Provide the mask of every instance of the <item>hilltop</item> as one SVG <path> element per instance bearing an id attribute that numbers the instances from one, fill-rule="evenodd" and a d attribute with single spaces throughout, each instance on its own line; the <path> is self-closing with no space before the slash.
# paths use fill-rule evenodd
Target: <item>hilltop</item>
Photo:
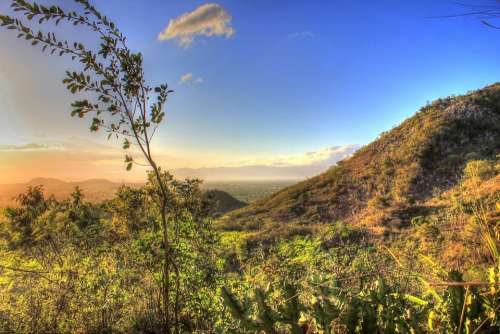
<path id="1" fill-rule="evenodd" d="M 206 190 L 204 194 L 205 198 L 207 198 L 214 201 L 215 210 L 214 215 L 218 216 L 247 206 L 247 203 L 239 200 L 228 193 L 227 192 L 215 189 Z"/>
<path id="2" fill-rule="evenodd" d="M 379 138 L 359 150 L 351 157 L 341 161 L 322 174 L 284 189 L 247 207 L 230 214 L 222 223 L 226 228 L 249 229 L 265 226 L 281 228 L 286 224 L 309 226 L 332 223 L 338 221 L 365 228 L 374 234 L 385 234 L 392 229 L 399 229 L 409 224 L 412 217 L 425 213 L 430 208 L 425 204 L 438 194 L 448 191 L 460 182 L 463 169 L 468 161 L 494 159 L 500 152 L 500 84 L 495 84 L 462 96 L 439 99 L 424 107 L 412 117 L 391 130 L 381 134 Z"/>

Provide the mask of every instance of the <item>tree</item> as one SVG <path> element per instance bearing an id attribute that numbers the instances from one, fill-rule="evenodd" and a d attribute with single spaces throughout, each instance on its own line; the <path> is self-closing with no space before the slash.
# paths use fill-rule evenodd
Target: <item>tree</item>
<path id="1" fill-rule="evenodd" d="M 163 279 L 162 286 L 163 323 L 164 333 L 179 332 L 179 322 L 172 319 L 170 302 L 172 289 L 170 274 L 173 267 L 171 255 L 171 237 L 169 233 L 168 203 L 169 195 L 161 169 L 154 158 L 151 148 L 152 139 L 165 114 L 164 108 L 169 94 L 172 93 L 167 84 L 151 87 L 147 85 L 143 69 L 143 59 L 141 53 L 134 53 L 127 45 L 127 39 L 110 19 L 102 14 L 87 0 L 74 0 L 79 6 L 79 10 L 67 11 L 56 5 L 46 6 L 23 0 L 11 0 L 11 9 L 20 15 L 11 16 L 5 15 L 0 16 L 0 25 L 7 30 L 19 33 L 16 37 L 24 39 L 42 51 L 61 56 L 67 56 L 82 66 L 79 71 L 67 71 L 63 82 L 72 94 L 85 93 L 89 98 L 74 101 L 71 105 L 72 109 L 71 115 L 82 118 L 91 113 L 90 130 L 94 132 L 103 129 L 109 133 L 108 140 L 112 136 L 123 139 L 123 149 L 129 149 L 133 144 L 137 147 L 151 169 L 159 187 L 159 201 L 163 239 Z M 101 44 L 95 48 L 89 47 L 77 41 L 72 42 L 60 39 L 51 29 L 62 24 L 69 24 L 86 28 L 97 35 Z M 134 164 L 138 164 L 130 154 L 125 156 L 126 169 L 130 170 Z M 33 22 L 37 28 L 29 28 L 27 21 Z M 49 29 L 41 29 L 47 22 Z M 174 314 L 173 319 L 178 319 L 178 314 Z"/>

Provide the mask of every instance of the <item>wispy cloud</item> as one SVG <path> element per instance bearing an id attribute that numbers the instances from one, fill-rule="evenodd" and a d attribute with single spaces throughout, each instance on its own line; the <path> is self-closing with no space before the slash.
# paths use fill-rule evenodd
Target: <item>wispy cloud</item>
<path id="1" fill-rule="evenodd" d="M 317 35 L 310 31 L 300 31 L 302 32 L 297 32 L 289 34 L 288 37 L 292 39 L 300 39 L 315 38 L 316 36 Z"/>
<path id="2" fill-rule="evenodd" d="M 230 26 L 232 18 L 230 14 L 219 5 L 215 3 L 209 3 L 200 6 L 191 12 L 185 13 L 178 17 L 169 21 L 168 25 L 158 36 L 158 40 L 162 41 L 174 39 L 178 41 L 179 45 L 183 47 L 187 47 L 193 43 L 196 36 L 221 36 L 230 37 L 235 33 L 235 29 Z"/>
<path id="3" fill-rule="evenodd" d="M 61 145 L 53 144 L 26 143 L 28 144 L 16 145 L 0 145 L 0 152 L 22 151 L 38 151 L 45 150 L 43 151 L 50 150 L 58 150 L 62 148 Z"/>
<path id="4" fill-rule="evenodd" d="M 199 77 L 195 77 L 191 72 L 189 73 L 187 73 L 181 76 L 180 81 L 181 84 L 192 84 L 194 85 L 203 83 L 203 78 Z"/>

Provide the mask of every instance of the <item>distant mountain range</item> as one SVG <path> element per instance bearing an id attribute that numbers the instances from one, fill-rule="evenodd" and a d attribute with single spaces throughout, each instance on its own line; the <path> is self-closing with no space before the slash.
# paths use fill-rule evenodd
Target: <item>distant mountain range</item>
<path id="1" fill-rule="evenodd" d="M 247 201 L 252 201 L 292 183 L 318 174 L 324 171 L 331 165 L 351 155 L 359 149 L 358 145 L 333 146 L 319 152 L 310 152 L 305 155 L 310 156 L 313 162 L 306 164 L 284 165 L 275 165 L 271 166 L 261 165 L 234 167 L 220 167 L 195 169 L 191 168 L 177 169 L 172 172 L 177 179 L 198 178 L 206 181 L 203 186 L 207 189 L 215 189 L 231 193 L 227 196 L 233 197 L 233 204 L 227 204 L 228 197 L 223 195 L 224 208 L 237 208 Z M 23 192 L 30 186 L 43 185 L 46 194 L 52 194 L 58 199 L 63 199 L 68 197 L 76 186 L 80 187 L 89 201 L 96 202 L 112 198 L 118 188 L 123 185 L 134 187 L 139 187 L 142 183 L 129 183 L 113 182 L 106 179 L 93 179 L 77 182 L 67 182 L 54 178 L 36 178 L 26 183 L 8 184 L 0 184 L 0 207 L 16 205 L 14 197 Z"/>
<path id="2" fill-rule="evenodd" d="M 73 191 L 76 186 L 81 188 L 87 201 L 96 202 L 113 198 L 118 188 L 124 185 L 131 187 L 139 187 L 144 184 L 138 183 L 117 183 L 104 179 L 91 179 L 79 182 L 67 182 L 53 178 L 36 178 L 26 183 L 0 185 L 0 208 L 17 205 L 14 197 L 26 191 L 29 186 L 43 186 L 45 195 L 53 195 L 59 200 L 66 199 Z M 207 189 L 204 195 L 214 201 L 215 207 L 214 214 L 219 215 L 227 213 L 232 210 L 239 209 L 247 205 L 245 202 L 237 199 L 225 191 L 212 189 Z"/>
<path id="3" fill-rule="evenodd" d="M 87 200 L 92 202 L 96 202 L 112 198 L 118 188 L 123 185 L 134 187 L 138 187 L 142 185 L 138 183 L 117 183 L 104 179 L 91 179 L 79 182 L 67 182 L 53 178 L 36 178 L 26 183 L 10 184 L 0 184 L 0 207 L 11 206 L 16 204 L 14 197 L 21 193 L 25 192 L 28 187 L 42 185 L 44 188 L 44 192 L 48 195 L 53 195 L 59 200 L 67 198 L 72 192 L 76 186 L 80 187 L 83 191 Z"/>
<path id="4" fill-rule="evenodd" d="M 321 158 L 314 162 L 306 164 L 300 164 L 290 165 L 285 162 L 281 165 L 254 165 L 235 167 L 225 167 L 203 168 L 194 169 L 192 168 L 183 168 L 174 170 L 173 173 L 176 177 L 182 179 L 188 177 L 198 178 L 209 181 L 256 181 L 271 180 L 275 181 L 294 180 L 299 181 L 320 174 L 339 161 L 344 159 L 350 156 L 357 151 L 360 147 L 359 145 L 347 145 L 343 146 L 334 146 L 319 152 L 310 152 L 305 155 L 317 155 L 321 152 Z"/>

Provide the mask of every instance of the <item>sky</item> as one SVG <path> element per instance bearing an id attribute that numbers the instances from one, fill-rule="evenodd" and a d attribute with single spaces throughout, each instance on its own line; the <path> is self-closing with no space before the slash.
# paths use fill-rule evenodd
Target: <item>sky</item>
<path id="1" fill-rule="evenodd" d="M 452 0 L 381 0 L 368 2 L 363 0 L 251 0 L 224 0 L 213 2 L 194 0 L 94 0 L 97 7 L 115 22 L 127 37 L 131 48 L 143 53 L 146 78 L 153 84 L 166 82 L 174 91 L 167 104 L 167 119 L 154 139 L 154 154 L 165 169 L 188 171 L 198 169 L 209 171 L 222 167 L 242 170 L 238 177 L 244 178 L 250 167 L 274 169 L 266 178 L 279 178 L 283 167 L 297 169 L 296 177 L 306 177 L 313 166 L 324 168 L 358 147 L 366 144 L 412 115 L 428 102 L 440 97 L 462 94 L 497 81 L 500 73 L 500 31 L 486 27 L 475 17 L 437 18 L 441 16 L 464 13 L 470 10 Z M 89 134 L 87 122 L 69 117 L 69 105 L 74 97 L 68 94 L 61 82 L 65 70 L 74 68 L 70 60 L 44 55 L 9 31 L 0 30 L 0 183 L 24 182 L 35 177 L 55 177 L 72 181 L 93 178 L 106 178 L 117 181 L 136 181 L 144 179 L 144 169 L 136 168 L 131 172 L 125 171 L 120 143 L 105 140 L 105 134 Z M 93 35 L 82 28 L 67 27 L 56 30 L 63 36 L 71 40 L 93 43 Z M 78 8 L 68 0 L 43 0 L 44 4 L 55 3 L 67 8 Z M 0 0 L 0 13 L 9 13 L 9 0 Z M 496 4 L 495 0 L 473 0 L 474 6 Z"/>

